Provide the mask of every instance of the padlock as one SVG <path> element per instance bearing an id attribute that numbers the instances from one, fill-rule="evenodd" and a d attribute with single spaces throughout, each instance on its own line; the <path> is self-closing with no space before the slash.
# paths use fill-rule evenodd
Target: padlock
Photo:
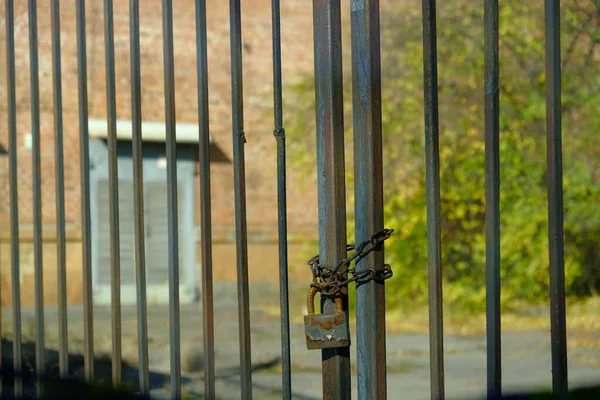
<path id="1" fill-rule="evenodd" d="M 314 297 L 319 289 L 312 287 L 307 297 L 307 307 L 308 315 L 304 316 L 304 323 L 308 350 L 346 347 L 350 346 L 350 332 L 348 320 L 346 313 L 343 309 L 342 300 L 338 295 L 335 299 L 336 312 L 332 314 L 323 314 L 315 315 L 314 302 Z"/>

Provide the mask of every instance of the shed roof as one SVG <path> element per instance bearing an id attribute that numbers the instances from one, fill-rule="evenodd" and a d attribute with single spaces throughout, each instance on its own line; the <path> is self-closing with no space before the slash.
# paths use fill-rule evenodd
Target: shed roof
<path id="1" fill-rule="evenodd" d="M 166 124 L 163 122 L 142 122 L 141 126 L 142 134 L 142 140 L 150 142 L 165 142 L 166 138 Z M 191 123 L 176 123 L 176 143 L 186 143 L 195 144 L 199 143 L 199 128 L 197 124 Z M 90 137 L 104 139 L 108 138 L 108 125 L 107 120 L 101 119 L 88 119 L 88 126 Z M 117 136 L 117 140 L 123 140 L 128 141 L 132 140 L 133 130 L 133 126 L 132 121 L 126 120 L 117 120 L 116 124 Z M 214 145 L 212 135 L 209 139 L 209 144 Z"/>

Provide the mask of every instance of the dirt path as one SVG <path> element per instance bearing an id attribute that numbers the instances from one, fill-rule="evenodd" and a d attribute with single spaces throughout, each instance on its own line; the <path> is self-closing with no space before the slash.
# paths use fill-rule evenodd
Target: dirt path
<path id="1" fill-rule="evenodd" d="M 251 285 L 251 324 L 254 398 L 279 399 L 281 395 L 279 318 L 270 312 L 278 303 L 276 284 L 258 284 Z M 506 391 L 548 388 L 551 384 L 549 331 L 525 331 L 503 333 L 503 378 Z M 387 333 L 388 398 L 396 398 L 400 392 L 403 399 L 429 399 L 428 335 L 417 334 Z M 217 381 L 217 392 L 222 399 L 239 399 L 239 360 L 236 286 L 232 283 L 215 284 L 215 338 Z M 447 336 L 445 341 L 447 398 L 453 399 L 480 398 L 485 389 L 485 339 Z M 181 330 L 183 382 L 183 391 L 194 398 L 199 398 L 203 388 L 202 373 L 202 324 L 200 304 L 181 307 Z M 305 350 L 303 326 L 295 321 L 291 326 L 293 371 L 293 392 L 296 399 L 321 399 L 320 352 Z M 150 344 L 149 357 L 153 380 L 153 393 L 158 398 L 167 398 L 169 365 L 168 310 L 166 306 L 153 306 L 148 309 Z M 585 348 L 570 349 L 569 377 L 573 387 L 600 382 L 600 347 L 589 346 Z M 134 367 L 137 363 L 136 316 L 135 308 L 123 308 L 123 359 Z M 110 353 L 110 308 L 97 308 L 94 313 L 95 348 L 98 355 Z M 82 307 L 71 307 L 69 311 L 69 340 L 71 353 L 79 353 L 82 346 Z M 56 349 L 57 337 L 56 308 L 46 310 L 46 332 L 47 348 Z M 290 308 L 293 317 L 300 317 L 304 313 L 301 292 L 292 291 Z M 31 309 L 23 309 L 23 331 L 25 337 L 33 337 L 33 314 Z M 11 312 L 7 308 L 3 313 L 3 331 L 5 337 L 11 338 Z M 135 379 L 137 373 L 135 368 L 125 370 L 126 376 Z M 356 362 L 356 348 L 352 347 L 352 363 Z M 354 395 L 356 393 L 356 375 L 352 379 Z M 101 368 L 97 372 L 108 373 L 109 369 Z"/>

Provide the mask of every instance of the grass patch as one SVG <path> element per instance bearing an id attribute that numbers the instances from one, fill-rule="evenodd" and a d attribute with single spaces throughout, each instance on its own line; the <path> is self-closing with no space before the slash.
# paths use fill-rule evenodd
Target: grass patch
<path id="1" fill-rule="evenodd" d="M 486 321 L 486 317 L 484 313 L 470 314 L 458 311 L 447 310 L 444 314 L 444 331 L 446 334 L 466 336 L 479 336 L 485 334 Z M 428 309 L 424 308 L 408 312 L 390 311 L 386 316 L 387 331 L 401 333 L 428 333 L 429 327 Z M 502 314 L 502 331 L 509 331 L 543 329 L 549 326 L 549 321 L 542 317 L 522 314 L 518 314 L 513 312 L 506 312 Z"/>
<path id="2" fill-rule="evenodd" d="M 394 363 L 392 364 L 388 363 L 386 367 L 388 373 L 398 374 L 402 374 L 409 373 L 413 371 L 417 368 L 417 366 L 411 363 L 407 362 L 402 362 L 398 363 Z"/>
<path id="3" fill-rule="evenodd" d="M 583 300 L 571 300 L 567 302 L 567 326 L 569 333 L 569 347 L 596 347 L 600 345 L 597 334 L 600 330 L 600 296 Z M 502 311 L 502 331 L 521 331 L 525 330 L 550 329 L 549 307 L 535 307 L 525 304 L 517 304 L 510 309 Z M 470 336 L 479 336 L 485 334 L 486 313 L 468 313 L 454 309 L 444 309 L 444 331 L 448 334 Z M 429 328 L 429 318 L 427 308 L 423 307 L 409 312 L 396 310 L 388 310 L 386 317 L 387 330 L 391 332 L 418 333 L 427 333 Z"/>
<path id="4" fill-rule="evenodd" d="M 588 345 L 581 341 L 571 340 L 571 336 L 586 335 L 596 335 L 600 330 L 600 297 L 594 297 L 583 300 L 570 298 L 567 302 L 567 325 L 569 332 L 569 347 L 576 347 Z M 503 308 L 502 313 L 502 331 L 544 330 L 550 329 L 549 306 L 545 305 L 533 306 L 526 303 L 513 303 L 510 308 Z M 444 311 L 444 330 L 446 334 L 466 336 L 477 336 L 485 335 L 486 317 L 484 312 L 469 312 L 453 307 L 446 307 Z M 388 332 L 403 333 L 428 333 L 429 327 L 429 318 L 427 306 L 421 306 L 410 310 L 392 309 L 388 308 L 386 312 L 386 323 Z M 302 324 L 305 311 L 305 304 L 308 285 L 290 285 L 290 319 L 292 323 Z M 280 318 L 280 309 L 278 303 L 265 303 L 259 306 L 269 316 Z M 350 318 L 351 327 L 355 328 L 355 313 L 352 306 Z M 318 294 L 315 299 L 315 305 L 319 302 Z M 352 289 L 350 296 L 354 294 Z"/>

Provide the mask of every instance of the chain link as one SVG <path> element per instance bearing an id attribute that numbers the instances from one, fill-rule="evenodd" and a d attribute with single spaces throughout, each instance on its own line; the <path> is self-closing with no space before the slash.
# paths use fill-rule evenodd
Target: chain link
<path id="1" fill-rule="evenodd" d="M 373 234 L 371 238 L 363 242 L 357 246 L 349 243 L 346 247 L 346 252 L 355 251 L 351 256 L 341 261 L 333 268 L 328 267 L 320 264 L 319 254 L 315 256 L 308 261 L 313 277 L 313 281 L 310 286 L 316 288 L 322 295 L 329 296 L 333 296 L 337 294 L 345 287 L 352 282 L 357 282 L 357 285 L 363 284 L 372 280 L 381 281 L 391 278 L 393 274 L 390 264 L 384 264 L 382 268 L 370 268 L 359 271 L 349 266 L 354 262 L 357 263 L 373 251 L 379 248 L 380 245 L 392 235 L 394 229 L 383 229 Z M 347 274 L 353 277 L 343 279 Z"/>

